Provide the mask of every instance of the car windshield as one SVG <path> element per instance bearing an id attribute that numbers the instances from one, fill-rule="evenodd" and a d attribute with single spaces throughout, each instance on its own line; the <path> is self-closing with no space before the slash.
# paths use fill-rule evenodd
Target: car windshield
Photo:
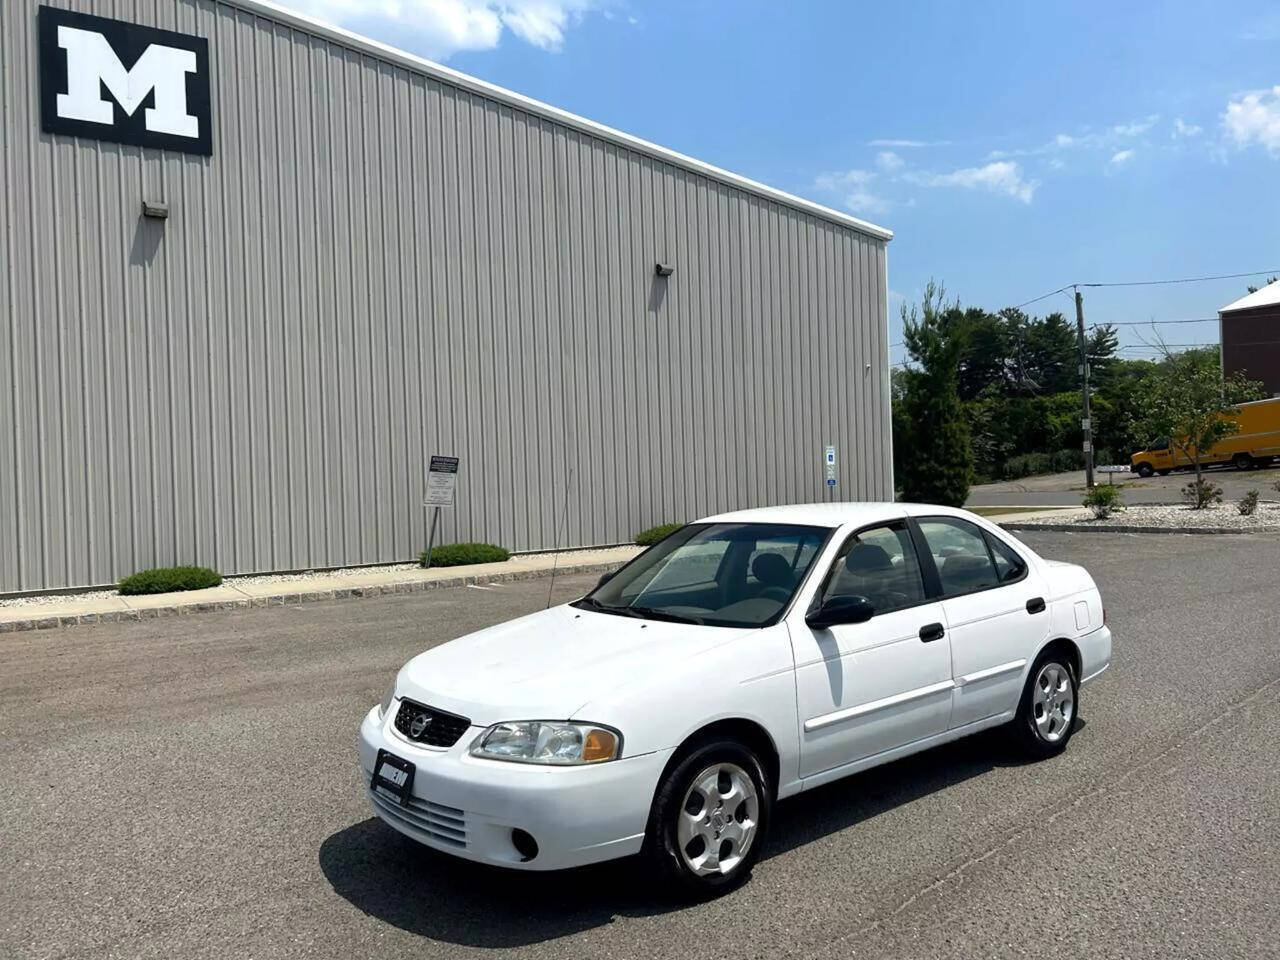
<path id="1" fill-rule="evenodd" d="M 753 523 L 689 524 L 650 548 L 581 600 L 574 602 L 575 607 L 621 616 L 731 627 L 762 627 L 775 623 L 786 609 L 831 530 L 827 528 L 796 525 Z"/>

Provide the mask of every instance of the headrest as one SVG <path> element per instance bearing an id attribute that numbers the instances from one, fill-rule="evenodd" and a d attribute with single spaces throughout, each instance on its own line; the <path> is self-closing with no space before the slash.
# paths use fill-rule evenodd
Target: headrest
<path id="1" fill-rule="evenodd" d="M 881 547 L 877 545 L 859 542 L 853 547 L 848 554 L 845 561 L 846 568 L 850 573 L 859 574 L 864 574 L 892 569 L 892 562 L 888 553 Z"/>
<path id="2" fill-rule="evenodd" d="M 792 573 L 790 565 L 784 557 L 777 553 L 770 552 L 757 555 L 752 563 L 752 571 L 758 581 L 769 586 L 790 589 L 794 584 Z"/>

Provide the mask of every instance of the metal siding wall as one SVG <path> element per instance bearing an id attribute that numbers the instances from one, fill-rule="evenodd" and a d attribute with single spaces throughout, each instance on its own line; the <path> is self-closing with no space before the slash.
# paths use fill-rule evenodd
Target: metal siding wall
<path id="1" fill-rule="evenodd" d="M 205 159 L 39 132 L 34 0 L 0 5 L 0 177 L 0 305 L 0 592 L 106 583 L 145 566 L 199 562 L 233 573 L 406 560 L 427 536 L 420 500 L 425 458 L 434 451 L 463 457 L 458 509 L 443 512 L 442 540 L 493 540 L 518 550 L 624 542 L 640 527 L 743 506 L 824 498 L 821 445 L 838 444 L 841 498 L 890 498 L 884 243 L 810 214 L 212 0 L 77 0 L 60 6 L 209 37 L 214 81 L 214 157 Z M 171 219 L 157 223 L 138 216 L 143 198 L 167 201 Z M 669 281 L 653 276 L 654 261 L 676 264 Z"/>

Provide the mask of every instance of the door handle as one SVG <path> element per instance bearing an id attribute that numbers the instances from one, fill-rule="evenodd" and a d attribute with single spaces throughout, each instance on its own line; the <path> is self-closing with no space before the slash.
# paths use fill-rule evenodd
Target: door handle
<path id="1" fill-rule="evenodd" d="M 944 629 L 942 623 L 932 623 L 924 626 L 919 630 L 919 635 L 922 642 L 931 642 L 940 639 L 944 636 Z"/>
<path id="2" fill-rule="evenodd" d="M 1041 597 L 1036 597 L 1027 601 L 1026 605 L 1026 609 L 1029 614 L 1037 614 L 1044 611 L 1046 608 L 1045 600 Z"/>

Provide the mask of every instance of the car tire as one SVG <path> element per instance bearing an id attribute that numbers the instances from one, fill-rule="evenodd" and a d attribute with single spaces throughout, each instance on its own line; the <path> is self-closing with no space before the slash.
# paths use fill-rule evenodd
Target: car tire
<path id="1" fill-rule="evenodd" d="M 1254 460 L 1248 453 L 1237 453 L 1232 459 L 1232 464 L 1237 470 L 1242 471 L 1248 470 L 1254 468 Z"/>
<path id="2" fill-rule="evenodd" d="M 734 740 L 718 738 L 692 746 L 673 766 L 658 787 L 651 810 L 643 853 L 662 885 L 683 900 L 704 900 L 730 892 L 747 880 L 765 842 L 772 813 L 774 789 L 759 758 L 751 749 Z"/>
<path id="3" fill-rule="evenodd" d="M 1011 729 L 1015 739 L 1023 752 L 1034 759 L 1044 759 L 1062 753 L 1076 728 L 1079 711 L 1079 697 L 1078 680 L 1069 658 L 1062 650 L 1048 650 L 1037 659 L 1029 673 Z"/>
<path id="4" fill-rule="evenodd" d="M 1149 463 L 1144 462 L 1137 465 L 1136 471 L 1141 478 L 1148 478 L 1152 476 L 1154 472 L 1152 465 Z"/>

